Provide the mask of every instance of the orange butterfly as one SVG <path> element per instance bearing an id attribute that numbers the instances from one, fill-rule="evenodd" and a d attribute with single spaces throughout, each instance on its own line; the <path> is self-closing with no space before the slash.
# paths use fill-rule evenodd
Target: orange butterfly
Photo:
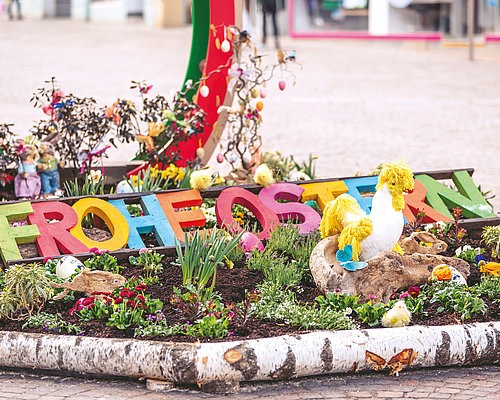
<path id="1" fill-rule="evenodd" d="M 413 350 L 414 349 L 407 348 L 398 353 L 394 356 L 388 362 L 383 358 L 374 353 L 366 350 L 365 352 L 367 364 L 372 366 L 374 370 L 378 371 L 387 368 L 391 369 L 390 375 L 394 375 L 398 376 L 400 371 L 404 368 L 405 365 L 411 366 L 413 362 L 418 354 L 419 353 Z"/>

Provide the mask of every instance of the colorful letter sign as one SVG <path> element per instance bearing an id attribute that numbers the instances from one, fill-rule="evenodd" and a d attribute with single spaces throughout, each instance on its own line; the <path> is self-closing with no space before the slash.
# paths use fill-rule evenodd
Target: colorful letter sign
<path id="1" fill-rule="evenodd" d="M 36 240 L 39 253 L 43 257 L 60 255 L 60 252 L 67 254 L 71 254 L 84 253 L 88 252 L 89 248 L 69 232 L 79 222 L 77 214 L 70 205 L 58 201 L 56 202 L 32 203 L 34 214 L 28 216 L 29 223 L 33 226 L 37 226 L 40 232 L 40 236 Z M 46 219 L 55 219 L 59 221 L 48 223 Z"/>
<path id="2" fill-rule="evenodd" d="M 127 245 L 129 234 L 129 227 L 126 219 L 118 209 L 111 204 L 103 200 L 95 198 L 84 198 L 77 201 L 73 206 L 73 208 L 78 216 L 79 223 L 71 230 L 71 234 L 77 238 L 83 243 L 90 248 L 97 248 L 101 250 L 107 250 L 111 251 L 121 249 Z M 101 242 L 93 240 L 86 236 L 82 229 L 81 222 L 88 213 L 96 215 L 102 219 L 112 234 L 112 238 Z"/>
<path id="3" fill-rule="evenodd" d="M 252 193 L 240 187 L 230 187 L 223 190 L 218 197 L 215 210 L 218 224 L 234 231 L 240 231 L 241 229 L 235 220 L 232 214 L 232 208 L 234 204 L 239 204 L 249 209 L 254 214 L 261 224 L 263 229 L 257 236 L 260 240 L 270 238 L 270 233 L 274 228 L 280 224 L 277 216 L 274 212 L 264 205 L 258 197 Z"/>
<path id="4" fill-rule="evenodd" d="M 122 214 L 125 218 L 129 227 L 128 247 L 134 249 L 140 249 L 145 247 L 144 243 L 140 235 L 141 234 L 154 232 L 159 246 L 175 246 L 174 233 L 155 195 L 147 195 L 141 197 L 140 203 L 145 215 L 138 217 L 132 217 L 129 213 L 123 199 L 109 201 L 109 203 L 116 207 Z"/>
<path id="5" fill-rule="evenodd" d="M 9 260 L 16 260 L 22 258 L 17 245 L 19 243 L 32 243 L 41 234 L 36 226 L 22 226 L 14 227 L 10 226 L 9 222 L 26 220 L 27 216 L 33 212 L 31 203 L 27 202 L 22 203 L 8 204 L 0 207 L 0 250 L 3 262 L 5 263 Z"/>
<path id="6" fill-rule="evenodd" d="M 318 229 L 321 221 L 321 216 L 312 208 L 299 202 L 304 189 L 297 185 L 289 183 L 278 183 L 262 189 L 259 194 L 259 198 L 263 204 L 276 213 L 280 220 L 294 219 L 302 223 L 295 224 L 299 229 L 299 234 L 306 234 Z M 276 200 L 280 199 L 289 201 L 289 203 L 281 203 Z"/>

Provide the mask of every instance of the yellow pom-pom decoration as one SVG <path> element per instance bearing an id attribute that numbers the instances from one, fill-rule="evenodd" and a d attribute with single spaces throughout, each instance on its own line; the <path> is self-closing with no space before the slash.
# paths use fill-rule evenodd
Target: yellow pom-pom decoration
<path id="1" fill-rule="evenodd" d="M 261 164 L 256 170 L 254 176 L 254 182 L 261 185 L 266 187 L 271 185 L 276 182 L 275 181 L 272 172 L 267 165 L 268 164 Z"/>
<path id="2" fill-rule="evenodd" d="M 209 171 L 207 170 L 198 170 L 200 171 L 195 171 L 191 174 L 190 179 L 190 184 L 193 189 L 201 190 L 205 190 L 212 186 L 213 182 L 213 178 Z"/>

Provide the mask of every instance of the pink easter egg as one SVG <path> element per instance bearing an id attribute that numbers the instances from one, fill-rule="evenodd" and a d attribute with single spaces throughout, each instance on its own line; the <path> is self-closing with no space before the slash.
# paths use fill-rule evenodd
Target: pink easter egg
<path id="1" fill-rule="evenodd" d="M 262 98 L 266 98 L 267 96 L 267 90 L 265 88 L 261 88 L 260 93 L 260 97 Z"/>
<path id="2" fill-rule="evenodd" d="M 222 163 L 224 161 L 224 157 L 223 153 L 219 153 L 217 154 L 217 158 L 216 158 L 218 163 Z"/>
<path id="3" fill-rule="evenodd" d="M 283 80 L 282 79 L 279 83 L 279 89 L 283 91 L 284 90 L 286 86 L 286 82 Z"/>
<path id="4" fill-rule="evenodd" d="M 264 246 L 263 244 L 257 236 L 250 232 L 245 232 L 242 236 L 240 242 L 241 245 L 244 252 L 250 252 L 254 249 L 256 248 L 260 251 L 264 251 Z"/>

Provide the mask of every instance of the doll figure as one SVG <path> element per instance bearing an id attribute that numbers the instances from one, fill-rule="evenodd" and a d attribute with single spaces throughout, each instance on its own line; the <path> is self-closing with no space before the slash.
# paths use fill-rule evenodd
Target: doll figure
<path id="1" fill-rule="evenodd" d="M 63 195 L 60 189 L 60 179 L 58 170 L 58 166 L 63 167 L 63 163 L 58 161 L 54 155 L 55 151 L 53 145 L 47 142 L 41 142 L 39 152 L 40 155 L 38 167 L 39 174 L 41 178 L 41 189 L 42 195 L 46 195 L 53 194 L 57 196 Z"/>
<path id="2" fill-rule="evenodd" d="M 18 175 L 15 177 L 14 182 L 15 193 L 18 198 L 29 198 L 37 196 L 40 194 L 41 186 L 41 180 L 36 171 L 37 167 L 36 161 L 38 157 L 37 147 L 33 145 L 21 145 L 19 153 L 20 162 L 18 168 Z"/>

